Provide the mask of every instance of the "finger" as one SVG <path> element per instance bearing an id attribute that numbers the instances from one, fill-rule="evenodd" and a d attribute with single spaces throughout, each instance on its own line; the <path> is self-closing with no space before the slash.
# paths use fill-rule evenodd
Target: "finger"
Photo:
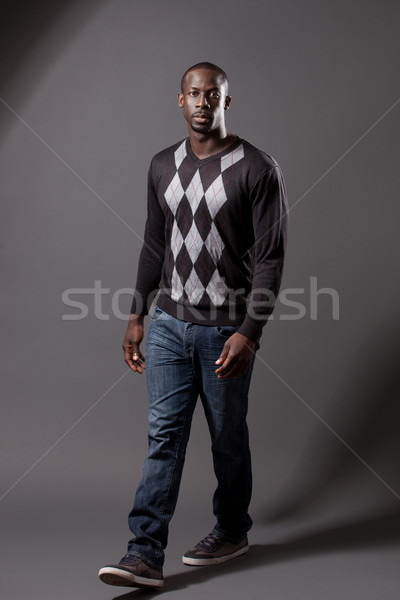
<path id="1" fill-rule="evenodd" d="M 216 372 L 219 378 L 227 379 L 240 377 L 247 369 L 248 365 L 248 361 L 238 360 L 231 360 L 225 367 L 225 363 L 223 368 L 217 370 Z"/>
<path id="2" fill-rule="evenodd" d="M 218 359 L 217 359 L 215 364 L 220 364 L 224 362 L 225 361 L 229 354 L 229 346 L 228 348 L 225 344 L 224 347 Z"/>
<path id="3" fill-rule="evenodd" d="M 234 372 L 234 370 L 230 369 L 219 373 L 217 373 L 218 378 L 221 379 L 227 379 L 235 377 Z"/>
<path id="4" fill-rule="evenodd" d="M 140 352 L 138 353 L 133 353 L 132 356 L 132 360 L 137 364 L 145 368 L 144 361 L 145 363 L 145 358 Z"/>
<path id="5" fill-rule="evenodd" d="M 131 350 L 125 350 L 124 354 L 124 358 L 127 365 L 135 372 L 142 373 L 145 368 L 145 358 L 140 352 L 132 355 Z"/>
<path id="6" fill-rule="evenodd" d="M 142 374 L 145 367 L 144 364 L 141 364 L 135 363 L 131 360 L 132 361 L 126 361 L 131 370 L 140 374 Z"/>
<path id="7" fill-rule="evenodd" d="M 215 372 L 218 374 L 224 374 L 228 372 L 232 367 L 232 363 L 234 363 L 235 362 L 234 357 L 230 356 L 227 354 L 224 359 L 223 357 L 222 359 L 223 361 L 221 365 L 217 368 Z M 220 359 L 218 359 L 217 364 L 219 364 Z"/>
<path id="8" fill-rule="evenodd" d="M 132 354 L 133 361 L 141 364 L 145 362 L 145 358 L 143 354 L 139 351 Z"/>
<path id="9" fill-rule="evenodd" d="M 239 377 L 241 374 L 242 376 L 242 370 L 239 370 L 235 368 L 230 369 L 230 370 L 223 373 L 218 374 L 218 378 L 221 379 L 233 379 Z"/>
<path id="10" fill-rule="evenodd" d="M 137 344 L 123 344 L 122 347 L 125 358 L 127 356 L 135 356 L 135 360 L 141 359 L 144 360 L 144 356 L 140 350 L 140 346 Z"/>
<path id="11" fill-rule="evenodd" d="M 132 370 L 135 372 L 139 372 L 137 373 L 141 374 L 143 373 L 144 365 L 143 367 L 137 364 L 136 365 L 134 364 L 132 368 Z"/>

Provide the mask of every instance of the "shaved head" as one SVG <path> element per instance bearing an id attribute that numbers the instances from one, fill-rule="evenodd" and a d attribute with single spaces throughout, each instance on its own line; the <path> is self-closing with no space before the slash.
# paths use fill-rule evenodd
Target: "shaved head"
<path id="1" fill-rule="evenodd" d="M 226 93 L 228 93 L 228 79 L 226 74 L 224 70 L 216 65 L 212 63 L 208 62 L 200 62 L 188 68 L 183 75 L 181 81 L 181 91 L 184 92 L 184 87 L 188 73 L 195 70 L 200 69 L 207 69 L 212 70 L 219 74 L 222 78 L 224 83 L 226 86 Z"/>

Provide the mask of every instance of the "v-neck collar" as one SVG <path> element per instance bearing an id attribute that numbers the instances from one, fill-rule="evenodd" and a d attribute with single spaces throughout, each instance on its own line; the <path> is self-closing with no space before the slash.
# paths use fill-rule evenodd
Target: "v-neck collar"
<path id="1" fill-rule="evenodd" d="M 223 150 L 217 153 L 201 159 L 193 152 L 190 143 L 190 137 L 186 138 L 186 149 L 187 153 L 194 163 L 199 166 L 206 163 L 214 160 L 219 159 L 225 155 L 230 153 L 237 147 L 241 144 L 243 140 L 238 136 L 234 142 L 229 146 Z"/>

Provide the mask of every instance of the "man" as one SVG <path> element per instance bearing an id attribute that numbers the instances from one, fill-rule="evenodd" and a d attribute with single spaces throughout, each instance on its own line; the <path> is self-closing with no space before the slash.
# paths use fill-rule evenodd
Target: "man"
<path id="1" fill-rule="evenodd" d="M 211 435 L 214 466 L 218 484 L 212 501 L 216 523 L 211 533 L 183 556 L 183 563 L 190 565 L 216 564 L 243 554 L 248 550 L 247 533 L 253 523 L 248 513 L 252 481 L 246 412 L 251 373 L 262 329 L 272 311 L 281 280 L 285 245 L 287 213 L 284 183 L 279 167 L 273 158 L 226 130 L 225 113 L 231 104 L 226 73 L 213 63 L 199 63 L 189 68 L 183 76 L 178 101 L 188 126 L 189 137 L 156 155 L 150 166 L 148 182 L 148 215 L 130 318 L 123 345 L 125 361 L 134 372 L 142 373 L 145 368 L 149 401 L 149 449 L 129 520 L 133 536 L 128 545 L 128 551 L 118 564 L 103 567 L 98 575 L 107 584 L 157 588 L 163 585 L 162 569 L 170 519 L 175 509 L 193 412 L 197 398 L 201 398 Z M 156 291 L 158 295 L 150 323 L 146 345 L 146 361 L 141 349 L 144 319 Z"/>

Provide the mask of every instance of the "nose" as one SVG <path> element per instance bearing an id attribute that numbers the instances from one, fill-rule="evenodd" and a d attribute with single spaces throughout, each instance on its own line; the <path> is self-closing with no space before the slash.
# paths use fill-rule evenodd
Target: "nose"
<path id="1" fill-rule="evenodd" d="M 206 94 L 199 94 L 197 101 L 196 106 L 200 107 L 198 108 L 206 107 L 210 108 L 210 104 L 208 98 Z"/>

